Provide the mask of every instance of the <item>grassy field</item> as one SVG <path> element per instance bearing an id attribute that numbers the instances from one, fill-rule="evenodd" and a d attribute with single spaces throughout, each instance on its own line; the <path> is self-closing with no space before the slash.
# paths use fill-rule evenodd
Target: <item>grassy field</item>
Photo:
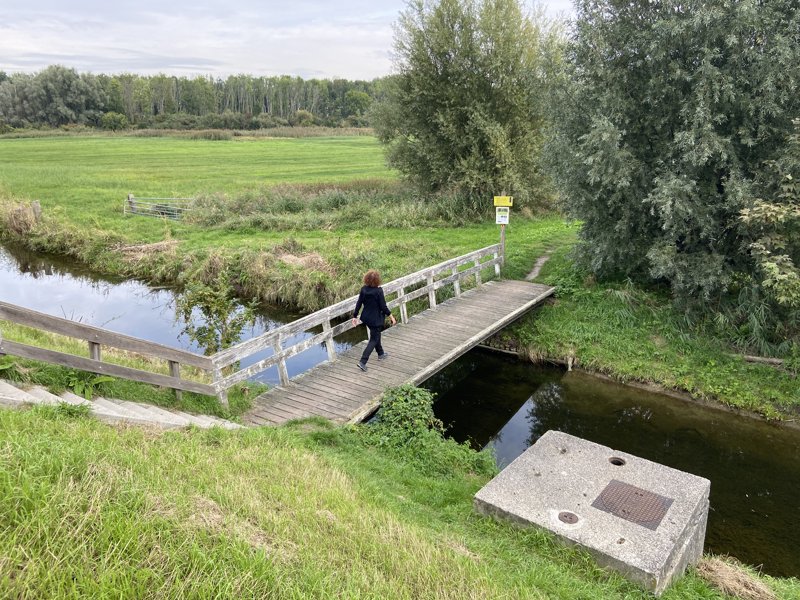
<path id="1" fill-rule="evenodd" d="M 722 337 L 714 334 L 711 322 L 689 326 L 680 312 L 675 309 L 664 291 L 645 290 L 626 283 L 599 283 L 575 269 L 568 257 L 570 244 L 555 249 L 549 262 L 545 264 L 537 281 L 558 287 L 557 299 L 551 306 L 527 316 L 507 331 L 533 360 L 552 358 L 565 362 L 572 359 L 576 365 L 589 370 L 608 374 L 619 380 L 655 383 L 667 389 L 688 392 L 697 398 L 718 401 L 730 407 L 756 412 L 771 418 L 795 420 L 800 413 L 800 387 L 794 372 L 746 362 Z"/>
<path id="2" fill-rule="evenodd" d="M 375 138 L 364 136 L 329 138 L 268 139 L 240 138 L 217 141 L 164 138 L 115 137 L 80 137 L 0 139 L 0 193 L 18 198 L 39 199 L 45 211 L 56 210 L 71 222 L 120 234 L 129 239 L 154 242 L 163 235 L 164 227 L 157 219 L 122 219 L 123 200 L 130 193 L 140 197 L 192 197 L 201 193 L 232 193 L 276 183 L 333 183 L 367 179 L 395 178 L 394 173 L 387 169 Z M 190 235 L 192 230 L 177 228 L 181 235 Z"/>
<path id="3" fill-rule="evenodd" d="M 216 429 L 158 433 L 136 428 L 110 428 L 89 418 L 69 417 L 47 406 L 28 411 L 0 411 L 0 598 L 258 598 L 493 599 L 497 598 L 644 599 L 652 597 L 618 576 L 597 568 L 586 554 L 556 545 L 550 536 L 538 531 L 523 531 L 474 514 L 471 497 L 492 474 L 479 474 L 444 462 L 454 447 L 432 443 L 411 462 L 406 453 L 377 447 L 357 429 L 332 430 L 320 423 L 233 432 Z M 692 599 L 721 600 L 725 597 L 692 571 L 662 596 L 665 600 Z M 798 581 L 758 577 L 783 598 L 799 597 Z"/>

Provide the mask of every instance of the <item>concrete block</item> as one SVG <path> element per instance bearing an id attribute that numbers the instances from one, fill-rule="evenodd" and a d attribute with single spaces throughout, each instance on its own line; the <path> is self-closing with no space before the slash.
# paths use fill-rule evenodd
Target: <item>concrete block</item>
<path id="1" fill-rule="evenodd" d="M 65 401 L 58 396 L 41 387 L 33 387 L 25 391 L 29 394 L 39 399 L 42 404 L 57 405 Z"/>
<path id="2" fill-rule="evenodd" d="M 35 404 L 39 403 L 37 399 L 11 384 L 4 381 L 0 380 L 0 404 L 13 407 L 17 407 L 26 404 Z"/>
<path id="3" fill-rule="evenodd" d="M 136 402 L 135 405 L 147 411 L 152 415 L 158 415 L 165 421 L 170 422 L 174 422 L 182 426 L 187 426 L 191 424 L 191 421 L 184 414 L 172 412 L 157 406 Z"/>
<path id="4" fill-rule="evenodd" d="M 557 431 L 549 431 L 476 494 L 474 504 L 478 512 L 525 526 L 537 526 L 551 531 L 564 543 L 581 546 L 590 552 L 601 566 L 614 569 L 658 596 L 691 565 L 702 556 L 709 504 L 710 481 L 705 479 Z"/>

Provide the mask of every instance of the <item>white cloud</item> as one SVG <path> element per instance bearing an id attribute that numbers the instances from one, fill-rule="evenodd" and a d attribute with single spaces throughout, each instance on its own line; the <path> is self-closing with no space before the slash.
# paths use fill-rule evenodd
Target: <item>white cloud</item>
<path id="1" fill-rule="evenodd" d="M 309 77 L 343 77 L 351 79 L 370 79 L 391 73 L 392 27 L 405 0 L 348 0 L 332 3 L 316 0 L 296 0 L 289 2 L 246 0 L 224 3 L 217 0 L 200 5 L 180 0 L 140 0 L 136 2 L 101 2 L 97 0 L 76 0 L 66 3 L 61 0 L 4 0 L 0 10 L 0 70 L 29 72 L 57 63 L 82 71 L 113 73 L 128 71 L 146 74 L 162 72 L 179 75 L 209 74 L 217 76 L 239 73 L 258 75 L 288 74 Z M 548 14 L 554 16 L 560 11 L 571 11 L 569 0 L 554 0 L 544 4 Z"/>

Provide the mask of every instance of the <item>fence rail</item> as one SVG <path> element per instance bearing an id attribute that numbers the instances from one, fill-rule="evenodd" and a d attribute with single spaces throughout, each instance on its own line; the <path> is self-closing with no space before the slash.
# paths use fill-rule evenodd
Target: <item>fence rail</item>
<path id="1" fill-rule="evenodd" d="M 33 328 L 85 341 L 88 346 L 89 358 L 5 340 L 0 331 L 0 355 L 7 354 L 174 389 L 179 397 L 182 390 L 217 396 L 226 405 L 228 388 L 277 364 L 281 386 L 289 383 L 286 360 L 319 344 L 326 345 L 329 360 L 336 360 L 336 351 L 333 341 L 335 337 L 355 327 L 349 318 L 335 325 L 335 321 L 350 315 L 358 297 L 354 296 L 208 357 L 38 312 L 0 301 L 0 319 Z M 453 286 L 454 296 L 460 296 L 462 283 L 468 278 L 473 278 L 477 286 L 482 285 L 482 271 L 493 268 L 494 276 L 499 276 L 504 259 L 501 244 L 496 244 L 435 265 L 386 283 L 383 287 L 389 308 L 399 307 L 401 323 L 408 323 L 408 302 L 427 296 L 429 308 L 437 306 L 437 291 L 447 286 Z M 103 361 L 101 349 L 105 346 L 167 361 L 169 375 L 131 368 Z M 211 373 L 212 385 L 185 379 L 181 376 L 180 365 L 194 367 Z M 293 336 L 320 326 L 323 332 L 285 347 L 284 342 Z M 268 349 L 272 349 L 272 355 L 244 368 L 239 368 L 240 361 Z"/>
<path id="2" fill-rule="evenodd" d="M 184 213 L 192 210 L 194 198 L 152 198 L 136 197 L 129 193 L 123 204 L 123 214 L 127 216 L 128 214 L 144 216 L 150 216 L 175 220 L 183 219 Z"/>
<path id="3" fill-rule="evenodd" d="M 288 384 L 290 379 L 286 365 L 287 359 L 321 343 L 326 345 L 329 360 L 335 360 L 334 337 L 355 327 L 349 319 L 334 326 L 334 321 L 351 314 L 358 297 L 354 296 L 217 353 L 210 358 L 215 368 L 214 385 L 220 398 L 225 399 L 228 388 L 277 364 L 281 386 Z M 437 290 L 452 284 L 456 298 L 461 295 L 461 282 L 472 276 L 479 287 L 482 283 L 481 271 L 493 267 L 495 276 L 499 276 L 503 258 L 500 244 L 496 244 L 435 265 L 386 283 L 382 286 L 387 297 L 395 295 L 387 304 L 389 308 L 400 307 L 401 323 L 408 323 L 408 301 L 427 296 L 430 309 L 437 305 Z M 223 377 L 223 370 L 234 368 L 242 360 L 270 348 L 274 351 L 271 356 Z M 284 348 L 284 342 L 293 336 L 316 327 L 322 327 L 322 332 Z"/>
<path id="4" fill-rule="evenodd" d="M 181 391 L 189 391 L 209 395 L 216 395 L 216 388 L 211 385 L 184 379 L 180 373 L 180 365 L 192 366 L 209 372 L 213 371 L 213 362 L 207 357 L 88 325 L 49 315 L 0 301 L 0 319 L 36 329 L 58 334 L 87 342 L 89 358 L 28 345 L 4 339 L 0 333 L 0 354 L 8 354 L 95 373 L 104 374 L 174 389 L 179 396 Z M 104 345 L 148 357 L 165 360 L 171 375 L 166 375 L 105 362 L 102 358 L 102 349 Z"/>

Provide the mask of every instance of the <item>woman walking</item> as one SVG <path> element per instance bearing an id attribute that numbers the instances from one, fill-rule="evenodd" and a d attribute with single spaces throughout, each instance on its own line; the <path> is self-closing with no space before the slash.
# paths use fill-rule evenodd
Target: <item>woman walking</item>
<path id="1" fill-rule="evenodd" d="M 385 317 L 390 317 L 392 325 L 396 324 L 396 320 L 387 307 L 383 290 L 380 286 L 380 276 L 377 270 L 369 270 L 364 277 L 364 285 L 360 291 L 357 303 L 353 313 L 353 324 L 357 325 L 359 320 L 358 316 L 359 310 L 363 307 L 360 319 L 369 329 L 369 340 L 358 365 L 362 371 L 367 372 L 367 362 L 372 351 L 376 349 L 379 360 L 387 359 L 388 355 L 383 349 L 381 342 L 381 332 Z"/>

